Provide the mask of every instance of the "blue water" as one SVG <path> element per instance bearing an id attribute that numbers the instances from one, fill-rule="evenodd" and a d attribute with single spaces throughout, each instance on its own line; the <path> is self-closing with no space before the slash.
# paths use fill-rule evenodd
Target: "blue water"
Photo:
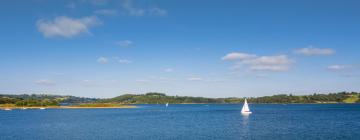
<path id="1" fill-rule="evenodd" d="M 121 139 L 149 140 L 150 139 L 175 139 L 186 140 L 193 139 L 200 140 L 221 139 L 238 140 L 243 139 L 266 140 L 274 139 L 279 140 L 294 140 L 315 139 L 319 140 L 344 139 L 360 140 L 360 104 L 353 104 L 287 105 L 251 104 L 250 107 L 253 112 L 250 116 L 244 116 L 240 114 L 241 104 L 225 105 L 169 105 L 168 109 L 163 105 L 140 105 L 140 108 L 132 109 L 70 109 L 24 110 L 0 111 L 0 140 L 69 140 L 73 139 L 80 140 L 97 140 L 102 139 L 106 140 Z"/>

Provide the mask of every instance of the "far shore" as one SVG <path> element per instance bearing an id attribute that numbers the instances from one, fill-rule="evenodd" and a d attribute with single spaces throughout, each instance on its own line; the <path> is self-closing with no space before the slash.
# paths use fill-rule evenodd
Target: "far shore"
<path id="1" fill-rule="evenodd" d="M 108 109 L 125 108 L 137 108 L 137 106 L 131 105 L 122 105 L 124 106 L 119 106 L 103 107 L 89 107 L 73 106 L 48 106 L 42 107 L 44 106 L 30 107 L 0 107 L 0 109 L 8 109 L 6 108 L 15 109 L 24 109 L 22 108 L 31 109 L 38 109 L 42 108 L 51 109 Z"/>
<path id="2" fill-rule="evenodd" d="M 138 108 L 138 106 L 136 105 L 144 105 L 146 104 L 129 104 L 129 105 L 111 106 L 34 106 L 30 107 L 10 106 L 0 106 L 0 110 L 11 109 L 38 109 L 42 108 L 49 109 L 118 109 L 134 108 Z M 248 103 L 251 104 L 270 104 L 268 105 L 275 104 L 283 105 L 300 104 L 357 104 L 355 103 L 347 103 L 329 102 L 321 102 L 317 103 Z M 190 104 L 208 105 L 215 104 L 213 105 L 220 104 L 243 104 L 241 103 L 175 103 L 177 104 L 181 104 L 185 105 L 187 104 L 192 105 Z M 150 105 L 164 105 L 162 104 L 147 104 Z"/>

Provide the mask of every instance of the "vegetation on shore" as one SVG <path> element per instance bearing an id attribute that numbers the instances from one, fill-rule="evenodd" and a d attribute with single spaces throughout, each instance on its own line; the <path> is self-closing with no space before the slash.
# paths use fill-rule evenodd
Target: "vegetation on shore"
<path id="1" fill-rule="evenodd" d="M 21 99 L 5 97 L 1 97 L 3 98 L 0 98 L 0 105 L 6 106 L 5 105 L 9 106 L 20 107 L 37 107 L 54 106 L 59 106 L 59 102 L 56 100 L 45 99 L 41 100 L 25 99 L 27 100 Z"/>
<path id="2" fill-rule="evenodd" d="M 162 104 L 169 103 L 174 104 L 197 103 L 242 103 L 244 100 L 244 98 L 238 98 L 234 97 L 226 98 L 208 98 L 200 97 L 178 96 L 167 96 L 167 94 L 151 92 L 153 93 L 139 94 L 127 94 L 112 98 L 105 99 L 87 98 L 78 97 L 72 96 L 48 95 L 39 94 L 25 95 L 27 94 L 19 95 L 0 95 L 0 107 L 23 107 L 56 106 L 69 105 L 75 107 L 117 107 L 126 106 L 123 104 Z M 257 97 L 253 97 L 247 98 L 249 102 L 254 103 L 360 103 L 360 93 L 354 92 L 339 92 L 341 93 L 320 94 L 304 95 L 280 94 L 271 96 Z"/>
<path id="3" fill-rule="evenodd" d="M 127 94 L 119 96 L 114 98 L 97 100 L 99 102 L 106 103 L 110 103 L 137 104 L 155 104 L 160 103 L 158 104 L 173 103 L 173 104 L 180 103 L 242 103 L 244 100 L 244 98 L 238 98 L 234 97 L 230 98 L 208 98 L 200 97 L 178 96 L 168 96 L 162 93 L 149 93 L 145 94 Z M 291 94 L 287 95 L 288 94 L 282 94 L 270 96 L 258 97 L 253 97 L 247 98 L 249 102 L 254 103 L 356 103 L 360 103 L 360 93 L 352 92 L 342 92 L 338 93 L 322 94 L 304 95 L 296 96 Z"/>
<path id="4" fill-rule="evenodd" d="M 46 100 L 44 99 L 50 100 L 54 100 L 60 103 L 66 103 L 70 104 L 77 103 L 89 103 L 97 101 L 99 99 L 94 98 L 90 98 L 71 96 L 54 95 L 44 94 L 22 94 L 18 95 L 12 94 L 0 94 L 0 104 L 2 104 L 2 100 L 4 102 L 13 102 L 13 103 L 20 100 Z"/>
<path id="5" fill-rule="evenodd" d="M 52 95 L 44 94 L 29 94 L 31 95 L 25 94 L 18 95 L 6 94 L 0 94 L 0 107 L 14 107 L 12 108 L 21 107 L 54 107 L 62 105 L 72 104 L 87 103 L 92 103 L 97 101 L 99 99 L 93 98 L 87 98 L 71 96 Z"/>

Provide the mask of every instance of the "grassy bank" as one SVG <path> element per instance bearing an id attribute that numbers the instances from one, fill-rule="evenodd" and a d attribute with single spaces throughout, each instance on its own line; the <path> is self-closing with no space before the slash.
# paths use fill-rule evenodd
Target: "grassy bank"
<path id="1" fill-rule="evenodd" d="M 0 105 L 0 109 L 4 109 L 8 108 L 13 109 L 24 109 L 22 108 L 31 109 L 49 108 L 58 109 L 80 109 L 85 108 L 83 109 L 102 108 L 136 108 L 136 106 L 130 105 L 117 104 L 103 103 L 89 103 L 85 104 L 82 104 L 70 106 L 23 106 L 25 107 L 20 106 L 16 106 L 16 104 L 4 104 Z"/>

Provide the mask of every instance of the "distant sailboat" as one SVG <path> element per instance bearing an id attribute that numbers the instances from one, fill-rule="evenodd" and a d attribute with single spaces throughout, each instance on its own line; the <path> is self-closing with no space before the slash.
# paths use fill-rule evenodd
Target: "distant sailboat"
<path id="1" fill-rule="evenodd" d="M 5 108 L 4 110 L 7 111 L 11 111 L 13 109 L 9 108 Z"/>
<path id="2" fill-rule="evenodd" d="M 166 103 L 166 107 L 168 107 L 169 103 Z"/>
<path id="3" fill-rule="evenodd" d="M 28 109 L 24 106 L 24 102 L 22 102 L 22 108 L 20 109 L 24 110 Z"/>
<path id="4" fill-rule="evenodd" d="M 42 107 L 38 109 L 42 110 L 47 109 L 43 107 L 43 103 L 41 101 L 41 105 Z"/>
<path id="5" fill-rule="evenodd" d="M 246 99 L 245 98 L 244 104 L 241 111 L 242 114 L 251 114 L 252 112 L 250 110 Z"/>

